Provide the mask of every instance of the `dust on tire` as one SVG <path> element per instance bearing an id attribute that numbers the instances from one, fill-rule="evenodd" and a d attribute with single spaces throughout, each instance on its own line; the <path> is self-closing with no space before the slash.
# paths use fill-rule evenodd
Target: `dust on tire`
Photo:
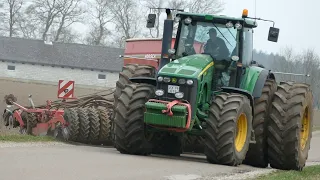
<path id="1" fill-rule="evenodd" d="M 87 142 L 90 130 L 90 124 L 88 115 L 87 108 L 77 108 L 77 111 L 79 119 L 80 125 L 79 132 L 78 141 L 83 142 Z"/>
<path id="2" fill-rule="evenodd" d="M 68 108 L 64 110 L 64 117 L 65 121 L 69 123 L 68 127 L 70 134 L 70 138 L 68 138 L 72 141 L 76 141 L 79 134 L 80 124 L 78 114 L 76 109 L 74 108 Z"/>
<path id="3" fill-rule="evenodd" d="M 284 170 L 302 170 L 305 165 L 310 147 L 310 143 L 312 136 L 313 114 L 313 97 L 309 85 L 301 83 L 290 83 L 284 82 L 279 85 L 274 97 L 270 114 L 270 120 L 268 128 L 268 156 L 271 167 Z M 301 149 L 300 143 L 301 141 L 300 136 L 302 124 L 301 120 L 304 118 L 304 109 L 307 108 L 309 127 L 309 132 L 304 149 Z"/>
<path id="4" fill-rule="evenodd" d="M 256 143 L 254 144 L 250 144 L 249 147 L 246 158 L 243 163 L 252 166 L 264 168 L 268 166 L 267 137 L 267 130 L 270 113 L 271 104 L 273 96 L 277 88 L 277 84 L 276 84 L 275 80 L 269 79 L 267 79 L 262 90 L 262 94 L 261 94 L 260 98 L 259 98 L 255 100 L 254 109 L 254 113 L 255 113 L 253 121 L 253 128 L 254 130 Z"/>
<path id="5" fill-rule="evenodd" d="M 130 84 L 126 85 L 119 98 L 119 102 L 115 111 L 115 127 L 114 131 L 116 136 L 115 140 L 115 144 L 116 149 L 122 153 L 136 154 L 143 155 L 147 155 L 151 153 L 152 149 L 152 145 L 145 136 L 144 113 L 145 104 L 147 100 L 154 96 L 155 87 L 151 85 L 147 84 Z"/>
<path id="6" fill-rule="evenodd" d="M 212 102 L 209 112 L 209 114 L 205 131 L 205 150 L 204 152 L 209 162 L 212 163 L 232 166 L 236 166 L 242 163 L 245 158 L 249 145 L 250 138 L 252 127 L 252 108 L 249 100 L 246 96 L 239 94 L 219 93 Z M 237 120 L 240 114 L 240 113 L 244 113 L 246 117 L 247 121 L 246 126 L 247 126 L 246 139 L 243 147 L 240 152 L 237 151 L 235 145 L 235 138 L 237 127 Z"/>
<path id="7" fill-rule="evenodd" d="M 100 121 L 98 112 L 96 108 L 89 108 L 87 109 L 88 113 L 89 121 L 90 128 L 88 138 L 89 143 L 90 141 L 94 141 L 98 140 L 99 136 L 100 128 Z"/>

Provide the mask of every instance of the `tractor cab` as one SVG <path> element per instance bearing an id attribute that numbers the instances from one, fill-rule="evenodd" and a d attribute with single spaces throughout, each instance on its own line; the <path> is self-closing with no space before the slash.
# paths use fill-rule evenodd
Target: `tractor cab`
<path id="1" fill-rule="evenodd" d="M 218 79 L 219 86 L 240 87 L 240 77 L 242 69 L 251 65 L 252 61 L 253 41 L 253 28 L 257 27 L 257 22 L 252 18 L 248 18 L 248 11 L 244 9 L 241 17 L 237 18 L 219 15 L 195 14 L 194 13 L 178 12 L 174 19 L 168 18 L 165 20 L 164 25 L 161 61 L 160 60 L 159 70 L 172 61 L 179 60 L 184 57 L 188 56 L 191 58 L 196 57 L 199 63 L 207 58 L 199 58 L 200 53 L 203 57 L 210 56 L 214 64 L 215 73 L 219 76 L 213 79 Z M 270 27 L 268 39 L 270 41 L 277 42 L 278 39 L 279 29 L 272 27 Z M 174 45 L 171 45 L 173 28 L 174 24 L 178 24 L 178 26 Z M 154 25 L 155 14 L 149 16 L 147 27 L 152 28 Z M 170 11 L 166 11 L 168 17 L 170 17 Z"/>

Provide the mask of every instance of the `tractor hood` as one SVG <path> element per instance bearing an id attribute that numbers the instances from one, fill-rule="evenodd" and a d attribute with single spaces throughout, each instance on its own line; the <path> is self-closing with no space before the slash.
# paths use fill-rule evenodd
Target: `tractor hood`
<path id="1" fill-rule="evenodd" d="M 159 71 L 158 75 L 167 76 L 179 77 L 192 78 L 198 78 L 199 74 L 208 66 L 208 67 L 213 65 L 213 60 L 211 56 L 210 55 L 200 54 L 196 54 L 194 55 L 186 56 L 175 60 L 167 64 L 159 70 Z"/>

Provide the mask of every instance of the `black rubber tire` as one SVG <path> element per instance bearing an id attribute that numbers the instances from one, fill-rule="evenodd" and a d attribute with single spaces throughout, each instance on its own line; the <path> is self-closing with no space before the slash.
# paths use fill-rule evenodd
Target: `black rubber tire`
<path id="1" fill-rule="evenodd" d="M 154 97 L 155 87 L 151 85 L 142 83 L 140 84 L 133 83 L 125 86 L 118 100 L 119 100 L 118 104 L 115 110 L 115 130 L 114 128 L 115 136 L 115 146 L 118 151 L 122 153 L 130 154 L 143 155 L 149 155 L 152 151 L 152 144 L 147 139 L 145 135 L 144 113 L 145 109 L 145 104 L 149 99 Z"/>
<path id="2" fill-rule="evenodd" d="M 232 93 L 232 94 L 222 92 L 214 98 L 209 111 L 208 119 L 206 124 L 205 135 L 205 148 L 204 153 L 210 163 L 233 166 L 236 166 L 242 164 L 248 150 L 251 136 L 252 126 L 252 108 L 249 100 L 246 96 L 239 94 Z M 245 114 L 247 118 L 247 128 L 246 141 L 241 151 L 237 152 L 235 145 L 235 138 L 237 127 L 237 120 L 241 113 Z"/>
<path id="3" fill-rule="evenodd" d="M 123 66 L 122 72 L 119 73 L 119 78 L 117 82 L 116 83 L 116 88 L 114 94 L 113 112 L 115 112 L 115 108 L 116 108 L 118 103 L 118 99 L 120 96 L 122 91 L 125 87 L 126 85 L 131 84 L 131 80 L 130 82 L 129 78 L 134 77 L 155 77 L 156 69 L 152 66 L 145 65 L 131 64 L 127 64 Z M 114 139 L 113 131 L 114 127 L 114 123 L 113 125 L 115 113 L 113 113 L 111 117 L 111 123 L 112 127 L 110 128 L 112 129 L 111 134 L 113 141 Z"/>
<path id="4" fill-rule="evenodd" d="M 307 84 L 299 83 L 281 83 L 278 87 L 277 91 L 275 94 L 270 113 L 270 120 L 268 128 L 268 156 L 271 167 L 283 170 L 296 170 L 301 171 L 305 165 L 310 147 L 310 142 L 312 137 L 313 117 L 313 96 L 309 86 Z M 305 148 L 302 151 L 300 144 L 300 132 L 302 125 L 301 121 L 303 118 L 304 110 L 307 106 L 310 117 L 309 122 L 309 134 Z"/>
<path id="5" fill-rule="evenodd" d="M 78 136 L 80 132 L 79 133 L 80 128 L 79 119 L 77 111 L 75 108 L 68 108 L 64 110 L 64 117 L 65 121 L 69 123 L 68 130 L 69 128 L 70 137 L 69 135 L 69 140 L 74 141 L 76 141 Z"/>
<path id="6" fill-rule="evenodd" d="M 90 130 L 88 138 L 89 143 L 90 142 L 97 141 L 99 138 L 100 127 L 100 123 L 99 114 L 96 108 L 88 108 L 87 111 L 88 109 L 88 114 L 89 120 Z"/>
<path id="7" fill-rule="evenodd" d="M 202 136 L 198 136 L 189 134 L 185 134 L 184 139 L 184 146 L 183 148 L 184 152 L 197 153 L 204 153 L 204 142 L 205 142 L 203 137 Z"/>
<path id="8" fill-rule="evenodd" d="M 249 149 L 247 153 L 246 158 L 243 163 L 251 166 L 263 168 L 268 167 L 269 161 L 268 163 L 267 131 L 268 124 L 270 116 L 270 112 L 271 104 L 274 94 L 277 89 L 277 85 L 275 81 L 276 80 L 268 79 L 265 83 L 263 88 L 261 98 L 255 99 L 254 110 L 255 116 L 254 114 L 253 125 L 256 143 L 254 144 L 250 144 Z"/>
<path id="9" fill-rule="evenodd" d="M 80 142 L 87 142 L 88 140 L 90 129 L 90 123 L 88 114 L 87 109 L 88 108 L 77 108 L 77 111 L 79 119 L 80 124 L 78 140 Z"/>
<path id="10" fill-rule="evenodd" d="M 183 152 L 183 142 L 182 137 L 175 135 L 171 135 L 170 133 L 164 132 L 157 132 L 152 136 L 154 137 L 152 140 L 153 148 L 152 153 L 155 154 L 165 155 L 174 156 L 180 156 Z"/>
<path id="11" fill-rule="evenodd" d="M 33 135 L 32 130 L 35 126 L 36 128 L 37 122 L 37 117 L 35 113 L 27 113 L 25 117 L 27 122 L 27 127 L 26 125 L 27 129 L 27 134 L 32 135 Z"/>
<path id="12" fill-rule="evenodd" d="M 100 127 L 99 140 L 102 141 L 106 141 L 110 140 L 111 121 L 110 119 L 112 109 L 100 109 L 98 110 L 99 112 L 100 123 Z"/>

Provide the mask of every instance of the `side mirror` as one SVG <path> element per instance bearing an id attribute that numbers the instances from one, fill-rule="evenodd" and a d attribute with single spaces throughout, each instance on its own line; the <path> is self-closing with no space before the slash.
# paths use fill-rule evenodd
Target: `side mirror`
<path id="1" fill-rule="evenodd" d="M 279 28 L 270 27 L 269 29 L 268 40 L 268 41 L 277 42 L 278 40 L 279 32 Z"/>
<path id="2" fill-rule="evenodd" d="M 149 14 L 148 17 L 147 22 L 147 26 L 145 27 L 149 28 L 153 28 L 155 25 L 156 18 L 156 14 Z"/>

